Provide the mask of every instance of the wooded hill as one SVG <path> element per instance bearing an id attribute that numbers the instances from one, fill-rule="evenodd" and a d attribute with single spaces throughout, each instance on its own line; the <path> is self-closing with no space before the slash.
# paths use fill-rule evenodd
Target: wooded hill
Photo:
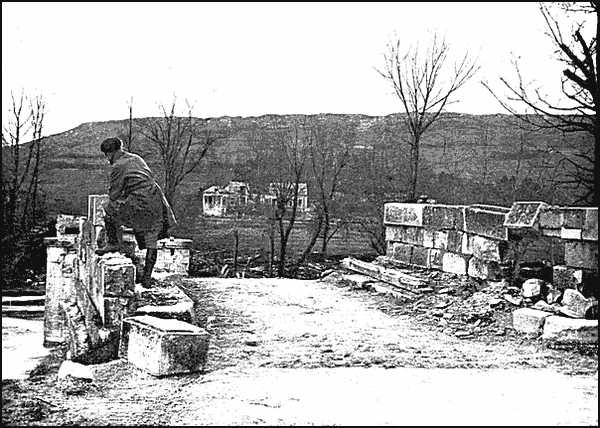
<path id="1" fill-rule="evenodd" d="M 543 184 L 561 172 L 553 166 L 560 158 L 560 153 L 566 154 L 594 147 L 591 138 L 584 134 L 564 134 L 555 130 L 532 131 L 522 129 L 511 115 L 478 115 L 447 113 L 423 136 L 421 159 L 423 182 L 420 190 L 445 203 L 493 203 L 505 205 L 513 195 L 518 199 L 553 200 L 548 202 L 569 204 L 573 194 L 555 187 L 546 189 Z M 88 194 L 106 193 L 109 167 L 98 146 L 104 138 L 117 135 L 123 138 L 127 135 L 128 120 L 113 121 L 84 123 L 70 130 L 44 138 L 45 155 L 42 180 L 50 215 L 57 212 L 79 214 L 85 214 Z M 187 177 L 180 188 L 186 211 L 198 213 L 201 208 L 201 191 L 212 185 L 225 185 L 230 180 L 248 181 L 252 189 L 256 176 L 252 169 L 256 162 L 255 144 L 250 141 L 258 130 L 289 123 L 300 115 L 266 115 L 258 117 L 221 117 L 208 120 L 212 126 L 226 131 L 226 136 L 215 143 L 198 169 Z M 307 117 L 326 122 L 341 123 L 355 130 L 352 154 L 357 159 L 366 151 L 385 154 L 393 164 L 386 179 L 393 181 L 396 172 L 407 168 L 403 163 L 408 151 L 406 129 L 401 115 L 371 116 L 352 114 L 323 114 Z M 150 118 L 134 119 L 134 139 L 132 151 L 143 155 L 159 177 L 161 168 L 155 147 L 137 131 Z M 511 195 L 501 194 L 493 188 L 515 176 L 515 182 L 536 184 L 531 189 L 520 191 L 518 184 Z M 357 185 L 369 166 L 356 161 L 350 163 L 347 169 L 351 179 L 346 181 L 346 186 Z"/>

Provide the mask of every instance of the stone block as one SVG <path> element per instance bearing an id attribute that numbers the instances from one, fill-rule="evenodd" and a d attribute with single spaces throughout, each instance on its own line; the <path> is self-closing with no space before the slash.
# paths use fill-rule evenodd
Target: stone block
<path id="1" fill-rule="evenodd" d="M 558 207 L 553 206 L 549 206 L 544 208 L 540 211 L 539 220 L 539 227 L 546 229 L 559 229 L 563 227 L 564 223 L 563 211 Z"/>
<path id="2" fill-rule="evenodd" d="M 99 258 L 96 280 L 99 285 L 103 286 L 104 296 L 109 297 L 130 297 L 134 295 L 135 275 L 135 268 L 130 258 L 118 253 L 109 253 Z"/>
<path id="3" fill-rule="evenodd" d="M 486 237 L 504 240 L 508 240 L 507 230 L 504 226 L 505 214 L 504 212 L 494 211 L 488 209 L 468 207 L 465 210 L 465 220 L 464 231 Z"/>
<path id="4" fill-rule="evenodd" d="M 582 236 L 582 230 L 580 229 L 574 229 L 562 227 L 560 231 L 560 237 L 561 239 L 574 240 L 581 240 Z"/>
<path id="5" fill-rule="evenodd" d="M 421 267 L 428 267 L 428 257 L 429 253 L 427 248 L 419 246 L 414 246 L 412 249 L 411 260 L 411 264 Z"/>
<path id="6" fill-rule="evenodd" d="M 462 236 L 461 251 L 459 251 L 463 254 L 467 255 L 471 255 L 473 254 L 472 245 L 473 237 L 476 235 L 467 234 L 469 233 L 464 232 Z"/>
<path id="7" fill-rule="evenodd" d="M 452 205 L 428 204 L 423 207 L 423 225 L 435 229 L 451 229 L 462 230 L 464 225 L 464 206 Z"/>
<path id="8" fill-rule="evenodd" d="M 56 236 L 59 237 L 74 235 L 79 235 L 81 231 L 81 225 L 83 220 L 84 222 L 85 217 L 73 215 L 58 214 L 56 221 Z"/>
<path id="9" fill-rule="evenodd" d="M 582 239 L 587 240 L 594 241 L 598 241 L 598 208 L 587 208 L 586 211 L 584 224 L 582 230 Z"/>
<path id="10" fill-rule="evenodd" d="M 556 237 L 560 238 L 561 236 L 561 229 L 556 229 L 542 228 L 544 229 L 540 229 L 541 234 L 544 236 L 552 237 Z"/>
<path id="11" fill-rule="evenodd" d="M 572 207 L 574 208 L 562 208 L 563 216 L 563 227 L 571 229 L 580 229 L 584 226 L 586 210 L 585 208 Z"/>
<path id="12" fill-rule="evenodd" d="M 589 299 L 585 297 L 579 292 L 577 290 L 569 289 L 565 289 L 563 295 L 561 302 L 562 307 L 565 309 L 562 313 L 570 317 L 577 318 L 584 318 L 586 313 L 590 307 L 594 304 L 595 299 Z"/>
<path id="13" fill-rule="evenodd" d="M 555 344 L 590 344 L 594 345 L 598 343 L 598 320 L 574 319 L 561 316 L 552 315 L 546 319 L 544 325 L 542 339 Z"/>
<path id="14" fill-rule="evenodd" d="M 598 243 L 590 241 L 567 241 L 565 244 L 565 262 L 566 266 L 598 270 Z"/>
<path id="15" fill-rule="evenodd" d="M 504 223 L 504 226 L 508 228 L 519 229 L 539 229 L 539 220 L 540 212 L 548 206 L 545 202 L 514 202 L 509 212 L 506 216 Z"/>
<path id="16" fill-rule="evenodd" d="M 528 308 L 520 308 L 512 312 L 513 327 L 517 332 L 523 333 L 537 335 L 535 336 L 542 334 L 546 320 L 549 317 L 553 314 L 544 311 Z"/>
<path id="17" fill-rule="evenodd" d="M 506 241 L 500 241 L 476 235 L 473 235 L 470 242 L 470 253 L 479 259 L 499 262 L 503 260 L 507 247 Z"/>
<path id="18" fill-rule="evenodd" d="M 460 254 L 448 252 L 444 252 L 442 258 L 442 270 L 445 272 L 451 273 L 459 275 L 467 275 L 467 264 L 468 256 L 464 256 Z"/>
<path id="19" fill-rule="evenodd" d="M 423 232 L 423 243 L 422 245 L 427 248 L 434 248 L 435 236 L 436 231 L 434 230 L 428 229 L 424 229 Z"/>
<path id="20" fill-rule="evenodd" d="M 496 280 L 501 276 L 501 271 L 498 263 L 494 261 L 483 260 L 476 257 L 470 257 L 468 264 L 467 274 L 471 277 L 477 278 L 485 280 Z"/>
<path id="21" fill-rule="evenodd" d="M 553 266 L 553 286 L 558 289 L 562 291 L 566 289 L 574 289 L 580 291 L 583 283 L 583 279 L 584 271 L 581 269 L 572 268 L 567 266 L 561 265 Z"/>
<path id="22" fill-rule="evenodd" d="M 191 323 L 194 323 L 196 319 L 192 301 L 186 301 L 170 305 L 148 305 L 139 307 L 135 311 L 135 315 L 145 315 L 167 319 L 174 319 Z"/>
<path id="23" fill-rule="evenodd" d="M 447 250 L 451 252 L 460 253 L 462 249 L 463 235 L 465 234 L 461 231 L 453 230 L 449 230 L 447 237 Z"/>
<path id="24" fill-rule="evenodd" d="M 448 247 L 448 231 L 437 231 L 435 232 L 434 233 L 434 237 L 433 248 L 446 250 Z"/>
<path id="25" fill-rule="evenodd" d="M 107 193 L 100 195 L 88 195 L 88 214 L 87 218 L 91 221 L 94 226 L 104 226 L 104 217 L 105 213 L 104 211 L 103 204 L 109 200 Z"/>
<path id="26" fill-rule="evenodd" d="M 135 314 L 135 301 L 133 298 L 117 297 L 104 297 L 104 326 L 110 329 L 115 329 L 120 330 L 121 324 L 123 319 Z"/>
<path id="27" fill-rule="evenodd" d="M 423 208 L 426 204 L 408 203 L 386 203 L 384 206 L 384 225 L 391 225 L 418 226 L 423 226 Z"/>
<path id="28" fill-rule="evenodd" d="M 545 281 L 537 278 L 530 278 L 523 282 L 522 287 L 521 293 L 524 298 L 535 298 L 540 296 L 544 293 L 547 288 Z"/>
<path id="29" fill-rule="evenodd" d="M 444 251 L 443 250 L 435 249 L 429 249 L 428 252 L 428 260 L 427 264 L 428 268 L 442 270 L 443 266 L 443 255 Z"/>
<path id="30" fill-rule="evenodd" d="M 126 357 L 128 362 L 156 376 L 162 376 L 201 371 L 206 363 L 206 359 L 209 343 L 209 335 L 205 330 L 185 322 L 172 319 L 164 319 L 148 316 L 137 316 L 128 318 L 123 321 L 121 354 Z"/>
<path id="31" fill-rule="evenodd" d="M 167 239 L 159 240 L 157 244 L 157 260 L 155 266 L 154 271 L 181 274 L 187 275 L 189 267 L 190 255 L 190 249 L 193 241 L 189 239 L 183 239 L 169 238 Z"/>
<path id="32" fill-rule="evenodd" d="M 394 260 L 399 261 L 403 263 L 409 264 L 411 263 L 412 249 L 414 247 L 408 244 L 398 243 L 393 243 L 391 258 Z"/>
<path id="33" fill-rule="evenodd" d="M 423 228 L 418 227 L 404 226 L 386 226 L 386 241 L 391 241 L 407 243 L 414 245 L 423 245 Z"/>

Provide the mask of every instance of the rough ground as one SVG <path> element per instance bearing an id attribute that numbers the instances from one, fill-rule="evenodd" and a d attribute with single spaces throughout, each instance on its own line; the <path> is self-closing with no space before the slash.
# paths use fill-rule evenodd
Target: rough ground
<path id="1" fill-rule="evenodd" d="M 513 334 L 457 337 L 398 308 L 389 297 L 324 281 L 277 279 L 207 279 L 182 279 L 185 290 L 197 303 L 197 314 L 200 322 L 212 335 L 205 373 L 157 379 L 121 361 L 94 366 L 95 378 L 91 384 L 69 379 L 56 381 L 56 368 L 60 361 L 59 355 L 49 360 L 47 369 L 27 381 L 3 381 L 2 422 L 10 424 L 162 424 L 227 425 L 252 424 L 287 425 L 295 424 L 444 425 L 473 424 L 540 425 L 575 424 L 598 425 L 598 353 L 584 354 L 573 351 L 547 349 L 539 340 L 528 340 Z"/>

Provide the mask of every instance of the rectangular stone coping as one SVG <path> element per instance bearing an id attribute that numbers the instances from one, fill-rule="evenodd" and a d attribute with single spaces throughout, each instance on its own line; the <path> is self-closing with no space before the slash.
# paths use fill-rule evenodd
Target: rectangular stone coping
<path id="1" fill-rule="evenodd" d="M 42 240 L 46 246 L 63 247 L 74 247 L 77 235 L 64 235 L 59 237 L 47 237 Z"/>
<path id="2" fill-rule="evenodd" d="M 474 209 L 486 211 L 489 211 L 497 213 L 502 213 L 506 214 L 510 211 L 510 207 L 497 206 L 493 205 L 479 204 L 475 204 L 465 207 L 469 209 Z"/>
<path id="3" fill-rule="evenodd" d="M 536 226 L 538 221 L 541 210 L 548 206 L 544 201 L 515 201 L 511 207 L 510 212 L 506 216 L 503 226 L 513 229 L 526 228 L 532 228 Z M 514 218 L 520 208 L 527 206 L 535 206 L 535 210 L 528 215 L 525 219 L 521 218 L 517 219 Z"/>
<path id="4" fill-rule="evenodd" d="M 169 333 L 184 333 L 207 334 L 207 333 L 204 329 L 182 321 L 174 319 L 166 319 L 145 315 L 138 316 L 130 317 L 124 319 L 123 322 L 130 322 L 147 326 L 159 331 Z"/>
<path id="5" fill-rule="evenodd" d="M 174 238 L 166 238 L 158 241 L 157 244 L 158 248 L 162 248 L 187 249 L 191 248 L 192 244 L 192 239 Z"/>

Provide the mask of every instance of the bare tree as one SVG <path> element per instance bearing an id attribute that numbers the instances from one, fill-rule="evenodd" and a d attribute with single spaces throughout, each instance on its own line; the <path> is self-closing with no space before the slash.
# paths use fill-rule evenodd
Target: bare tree
<path id="1" fill-rule="evenodd" d="M 423 135 L 438 119 L 445 107 L 455 101 L 451 99 L 460 88 L 474 75 L 478 68 L 474 60 L 467 53 L 459 60 L 455 62 L 451 70 L 447 70 L 448 55 L 450 50 L 448 45 L 444 39 L 439 39 L 435 33 L 431 43 L 424 53 L 417 45 L 403 52 L 400 46 L 400 39 L 388 45 L 388 52 L 384 55 L 385 61 L 385 67 L 384 71 L 377 70 L 392 86 L 396 95 L 401 102 L 405 114 L 404 118 L 410 137 L 408 142 L 410 149 L 410 181 L 408 195 L 410 199 L 415 198 L 419 171 L 420 144 Z"/>
<path id="2" fill-rule="evenodd" d="M 152 143 L 158 151 L 164 176 L 164 190 L 167 200 L 173 205 L 177 189 L 186 176 L 196 170 L 212 145 L 220 138 L 220 133 L 211 127 L 208 120 L 192 118 L 192 108 L 188 105 L 188 115 L 184 117 L 176 116 L 176 99 L 174 99 L 168 111 L 164 105 L 159 106 L 163 117 L 149 119 L 141 123 L 140 133 Z"/>
<path id="3" fill-rule="evenodd" d="M 598 205 L 599 200 L 595 184 L 600 179 L 597 158 L 600 140 L 600 94 L 597 41 L 600 30 L 600 2 L 593 1 L 588 3 L 570 2 L 556 4 L 564 17 L 580 13 L 584 18 L 581 22 L 577 22 L 569 31 L 569 35 L 565 36 L 564 26 L 554 17 L 548 4 L 540 3 L 539 8 L 547 29 L 546 33 L 554 45 L 557 59 L 565 66 L 560 81 L 560 87 L 565 99 L 558 101 L 552 100 L 538 88 L 533 88 L 524 82 L 517 60 L 513 61 L 517 82 L 512 84 L 507 78 L 499 77 L 507 96 L 499 96 L 486 81 L 482 83 L 506 110 L 522 121 L 538 129 L 557 129 L 567 133 L 585 132 L 594 139 L 593 149 L 582 147 L 570 154 L 559 152 L 562 156 L 561 162 L 569 167 L 566 172 L 566 177 L 558 182 L 574 188 L 579 194 L 575 202 L 586 202 Z M 515 106 L 525 107 L 526 113 L 519 112 Z M 596 18 L 595 26 L 588 21 L 591 16 Z M 591 33 L 586 39 L 585 29 L 590 29 Z"/>
<path id="4" fill-rule="evenodd" d="M 306 129 L 306 116 L 298 119 L 292 119 L 292 124 L 288 126 L 280 124 L 270 130 L 269 137 L 271 149 L 268 161 L 272 167 L 269 171 L 270 182 L 269 191 L 274 197 L 270 220 L 273 227 L 277 227 L 279 238 L 279 257 L 277 269 L 277 276 L 285 276 L 285 267 L 287 256 L 287 249 L 291 232 L 297 219 L 298 209 L 298 201 L 301 187 L 306 178 L 307 155 L 312 136 Z"/>
<path id="5" fill-rule="evenodd" d="M 340 224 L 332 230 L 332 217 L 340 218 L 341 214 L 336 208 L 335 198 L 340 182 L 341 174 L 348 164 L 351 146 L 355 138 L 354 130 L 340 123 L 333 123 L 328 126 L 327 124 L 316 124 L 309 127 L 312 135 L 309 147 L 309 154 L 311 169 L 317 195 L 316 210 L 317 223 L 321 227 L 315 228 L 322 237 L 321 246 L 321 253 L 326 254 L 328 242 L 336 232 Z"/>

